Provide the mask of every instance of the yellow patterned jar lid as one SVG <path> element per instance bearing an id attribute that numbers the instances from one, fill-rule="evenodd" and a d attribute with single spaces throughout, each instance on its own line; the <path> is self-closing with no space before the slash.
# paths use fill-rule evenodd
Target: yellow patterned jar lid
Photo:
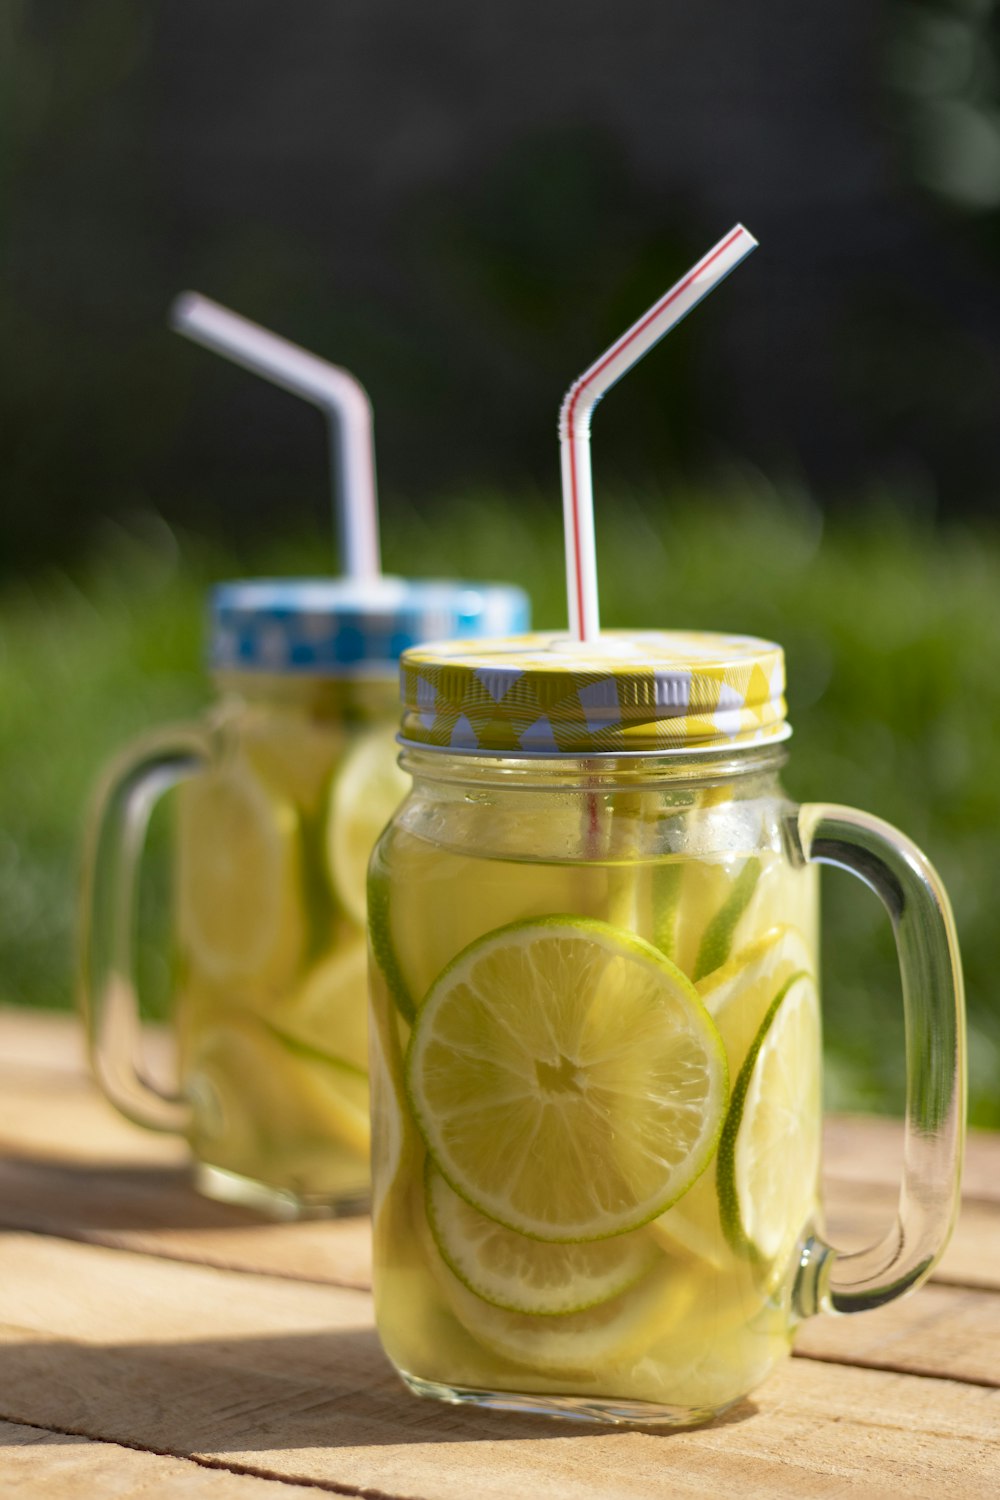
<path id="1" fill-rule="evenodd" d="M 776 741 L 787 738 L 784 659 L 780 645 L 751 637 L 699 632 L 604 632 L 597 642 L 579 643 L 564 635 L 538 633 L 495 639 L 437 642 L 408 649 L 401 658 L 402 742 L 468 753 L 531 755 L 650 754 L 720 748 Z"/>

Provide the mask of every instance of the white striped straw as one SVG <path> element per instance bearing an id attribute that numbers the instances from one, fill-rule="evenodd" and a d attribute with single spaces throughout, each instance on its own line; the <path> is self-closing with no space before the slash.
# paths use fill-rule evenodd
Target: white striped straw
<path id="1" fill-rule="evenodd" d="M 596 641 L 600 630 L 594 526 L 590 436 L 590 417 L 599 399 L 744 259 L 758 243 L 742 225 L 737 225 L 570 386 L 560 410 L 560 436 L 570 633 L 577 641 Z"/>
<path id="2" fill-rule="evenodd" d="M 170 309 L 170 324 L 176 331 L 317 406 L 326 414 L 330 425 L 334 469 L 332 477 L 334 508 L 337 517 L 342 571 L 349 577 L 365 581 L 380 576 L 380 564 L 372 410 L 368 394 L 351 373 L 322 359 L 197 293 L 187 292 L 177 296 Z"/>

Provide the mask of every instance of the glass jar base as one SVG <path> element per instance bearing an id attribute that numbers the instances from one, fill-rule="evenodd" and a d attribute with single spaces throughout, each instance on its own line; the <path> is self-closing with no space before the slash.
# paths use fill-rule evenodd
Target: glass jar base
<path id="1" fill-rule="evenodd" d="M 197 1160 L 192 1168 L 195 1189 L 204 1196 L 216 1201 L 248 1208 L 279 1221 L 340 1218 L 358 1216 L 369 1212 L 370 1200 L 367 1194 L 334 1197 L 297 1193 L 290 1189 L 278 1188 L 241 1174 Z"/>
<path id="2" fill-rule="evenodd" d="M 701 1426 L 717 1418 L 739 1403 L 735 1400 L 716 1408 L 698 1408 L 662 1405 L 637 1401 L 606 1399 L 569 1395 L 499 1391 L 435 1382 L 398 1370 L 399 1374 L 410 1391 L 418 1396 L 458 1405 L 469 1405 L 501 1411 L 510 1411 L 564 1420 L 621 1427 L 677 1429 Z"/>

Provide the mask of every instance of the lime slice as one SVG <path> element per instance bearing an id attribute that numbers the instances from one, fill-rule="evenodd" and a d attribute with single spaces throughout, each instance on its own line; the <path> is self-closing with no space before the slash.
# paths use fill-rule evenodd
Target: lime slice
<path id="1" fill-rule="evenodd" d="M 522 847 L 529 841 L 523 810 L 519 821 L 512 815 L 498 831 L 484 824 L 482 846 L 471 840 L 477 857 L 457 854 L 397 826 L 381 846 L 369 876 L 369 928 L 373 952 L 402 1015 L 409 1021 L 446 965 L 472 942 L 495 928 L 520 920 L 570 911 L 586 917 L 602 914 L 606 901 L 605 871 L 581 864 L 483 858 L 481 850 L 487 838 Z M 561 851 L 567 844 L 566 816 L 561 821 L 533 822 L 529 839 L 538 847 Z"/>
<path id="2" fill-rule="evenodd" d="M 488 1219 L 457 1195 L 428 1158 L 425 1179 L 427 1221 L 441 1256 L 465 1287 L 487 1302 L 512 1311 L 551 1316 L 577 1312 L 615 1297 L 639 1280 L 660 1257 L 655 1244 L 642 1230 L 605 1240 L 576 1244 L 550 1244 L 526 1237 Z"/>
<path id="3" fill-rule="evenodd" d="M 677 943 L 677 915 L 683 887 L 684 864 L 677 861 L 656 866 L 652 872 L 652 939 L 656 946 L 672 961 L 676 959 Z"/>
<path id="4" fill-rule="evenodd" d="M 759 873 L 760 863 L 757 857 L 708 859 L 684 857 L 655 866 L 652 873 L 652 933 L 659 948 L 691 978 L 700 978 L 726 960 Z"/>
<path id="5" fill-rule="evenodd" d="M 553 917 L 503 927 L 467 947 L 432 986 L 417 1016 L 407 1056 L 407 1085 L 415 1119 L 431 1154 L 453 1189 L 488 1217 L 523 1234 L 555 1242 L 596 1240 L 636 1228 L 668 1207 L 702 1172 L 717 1142 L 728 1093 L 728 1071 L 719 1034 L 688 980 L 649 943 L 603 922 L 572 917 Z"/>
<path id="6" fill-rule="evenodd" d="M 737 1078 L 719 1149 L 717 1178 L 722 1228 L 733 1247 L 768 1263 L 786 1257 L 807 1224 L 816 1202 L 820 1151 L 820 1029 L 818 1003 L 814 982 L 801 974 L 789 980 L 771 1004 Z"/>
<path id="7" fill-rule="evenodd" d="M 727 1053 L 730 1076 L 735 1079 L 775 995 L 794 975 L 812 970 L 812 957 L 804 939 L 793 927 L 776 928 L 740 953 L 696 987 L 717 1026 Z M 651 1233 L 666 1249 L 700 1259 L 718 1269 L 732 1262 L 732 1250 L 722 1230 L 714 1174 L 705 1173 L 677 1203 L 648 1226 Z"/>
<path id="8" fill-rule="evenodd" d="M 712 972 L 727 960 L 732 949 L 734 936 L 741 918 L 749 905 L 761 873 L 761 860 L 755 856 L 746 860 L 733 880 L 725 899 L 707 924 L 701 937 L 690 975 L 696 983 Z"/>
<path id="9" fill-rule="evenodd" d="M 364 1073 L 368 1071 L 367 1004 L 367 956 L 365 944 L 360 935 L 352 932 L 351 936 L 312 968 L 292 995 L 269 1007 L 268 1019 L 274 1030 L 284 1037 L 308 1046 L 330 1059 L 353 1067 Z"/>
<path id="10" fill-rule="evenodd" d="M 690 1299 L 693 1284 L 667 1262 L 650 1272 L 629 1290 L 594 1307 L 556 1317 L 513 1312 L 490 1304 L 469 1290 L 438 1257 L 435 1276 L 460 1324 L 482 1345 L 505 1359 L 530 1367 L 532 1373 L 575 1376 L 586 1382 L 597 1376 L 606 1382 L 610 1370 L 632 1367 L 656 1339 L 665 1336 Z"/>
<path id="11" fill-rule="evenodd" d="M 803 935 L 792 926 L 774 928 L 699 983 L 696 988 L 719 1030 L 726 1048 L 731 1077 L 736 1077 L 766 1014 L 776 995 L 795 974 L 814 972 L 814 959 Z"/>
<path id="12" fill-rule="evenodd" d="M 388 1012 L 384 1004 L 369 1006 L 368 1022 L 370 1060 L 372 1209 L 372 1222 L 377 1228 L 383 1206 L 396 1181 L 402 1160 L 408 1127 L 404 1111 L 403 1061 L 393 1012 Z"/>
<path id="13" fill-rule="evenodd" d="M 238 762 L 203 772 L 183 785 L 179 801 L 179 923 L 181 939 L 197 969 L 218 982 L 251 981 L 263 989 L 280 989 L 295 971 L 304 942 L 301 890 L 301 847 L 299 817 L 291 803 L 266 793 L 244 764 Z"/>
<path id="14" fill-rule="evenodd" d="M 366 913 L 365 887 L 368 861 L 377 838 L 409 790 L 410 780 L 397 765 L 395 726 L 379 726 L 358 738 L 344 757 L 331 779 L 327 810 L 326 831 L 327 864 L 333 890 L 345 914 L 360 926 L 364 926 Z"/>
<path id="15" fill-rule="evenodd" d="M 381 972 L 397 1009 L 408 1024 L 412 1024 L 415 1013 L 415 1004 L 411 987 L 403 972 L 397 953 L 392 921 L 394 906 L 390 898 L 390 883 L 388 877 L 373 869 L 369 874 L 367 888 L 368 926 L 372 957 Z"/>

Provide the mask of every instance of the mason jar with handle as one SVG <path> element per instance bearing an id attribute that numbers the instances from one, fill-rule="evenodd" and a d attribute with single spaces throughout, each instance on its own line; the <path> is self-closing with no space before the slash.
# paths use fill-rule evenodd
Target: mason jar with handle
<path id="1" fill-rule="evenodd" d="M 409 784 L 398 766 L 396 684 L 400 651 L 432 635 L 472 636 L 526 625 L 528 605 L 522 590 L 502 585 L 384 580 L 255 580 L 221 585 L 211 597 L 209 659 L 219 699 L 199 723 L 157 731 L 125 752 L 110 768 L 95 799 L 85 861 L 80 988 L 93 1072 L 110 1101 L 130 1120 L 153 1129 L 178 1132 L 191 1142 L 197 1187 L 211 1196 L 255 1205 L 283 1216 L 347 1211 L 368 1201 L 369 1129 L 366 1022 L 365 873 L 371 846 Z M 135 973 L 136 899 L 146 827 L 159 796 L 177 785 L 172 1022 L 179 1064 L 174 1088 L 160 1088 L 143 1061 Z"/>
<path id="2" fill-rule="evenodd" d="M 595 644 L 544 636 L 418 647 L 402 657 L 404 766 L 414 785 L 374 849 L 369 875 L 375 1301 L 380 1340 L 406 1383 L 421 1396 L 616 1422 L 691 1424 L 717 1415 L 752 1391 L 788 1352 L 798 1321 L 817 1312 L 863 1312 L 910 1291 L 928 1276 L 949 1238 L 958 1202 L 964 1119 L 964 1016 L 958 947 L 947 897 L 928 860 L 900 831 L 845 806 L 792 804 L 778 780 L 786 755 L 783 651 L 776 644 L 733 635 L 651 632 L 602 635 Z M 881 899 L 895 928 L 906 1013 L 906 1149 L 897 1220 L 877 1245 L 844 1254 L 824 1240 L 820 1192 L 822 1091 L 816 882 L 820 863 L 853 872 Z"/>

